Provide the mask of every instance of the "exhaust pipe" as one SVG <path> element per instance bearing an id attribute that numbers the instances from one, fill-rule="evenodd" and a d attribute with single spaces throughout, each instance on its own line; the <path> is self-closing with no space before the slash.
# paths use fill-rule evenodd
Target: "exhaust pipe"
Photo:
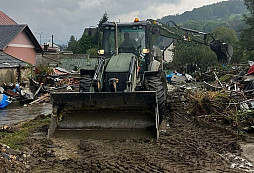
<path id="1" fill-rule="evenodd" d="M 118 35 L 117 24 L 118 23 L 114 22 L 115 26 L 115 47 L 116 55 L 118 55 Z"/>

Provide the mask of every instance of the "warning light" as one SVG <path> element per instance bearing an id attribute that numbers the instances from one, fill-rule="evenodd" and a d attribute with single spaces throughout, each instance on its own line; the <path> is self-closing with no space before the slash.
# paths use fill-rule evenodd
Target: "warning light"
<path id="1" fill-rule="evenodd" d="M 134 21 L 135 22 L 139 22 L 139 18 L 135 18 Z"/>
<path id="2" fill-rule="evenodd" d="M 142 53 L 147 54 L 150 52 L 149 49 L 145 49 L 145 47 L 142 51 Z"/>

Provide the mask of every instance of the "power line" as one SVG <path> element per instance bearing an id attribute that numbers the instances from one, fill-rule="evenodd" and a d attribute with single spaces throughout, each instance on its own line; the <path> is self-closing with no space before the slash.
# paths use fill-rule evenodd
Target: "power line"
<path id="1" fill-rule="evenodd" d="M 40 45 L 41 43 L 41 37 L 43 33 L 44 32 L 37 33 L 39 32 L 34 32 L 37 34 L 39 34 L 40 38 Z"/>

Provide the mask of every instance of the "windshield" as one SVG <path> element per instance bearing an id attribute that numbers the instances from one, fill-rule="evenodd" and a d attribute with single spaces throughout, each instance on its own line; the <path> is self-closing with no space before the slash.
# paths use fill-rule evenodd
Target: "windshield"
<path id="1" fill-rule="evenodd" d="M 145 48 L 145 31 L 143 26 L 137 26 L 119 27 L 119 25 L 117 29 L 118 31 L 118 47 L 119 53 L 132 53 L 136 54 L 140 53 L 143 48 Z M 115 27 L 113 26 L 107 26 L 105 27 L 104 36 L 104 43 L 103 43 L 106 56 L 110 56 L 114 54 L 115 54 Z"/>

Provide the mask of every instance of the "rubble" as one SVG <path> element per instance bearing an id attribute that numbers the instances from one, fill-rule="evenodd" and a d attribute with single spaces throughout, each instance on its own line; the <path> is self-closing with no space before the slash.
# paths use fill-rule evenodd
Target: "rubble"
<path id="1" fill-rule="evenodd" d="M 254 73 L 252 72 L 254 67 L 252 63 L 250 68 L 247 64 L 237 64 L 239 65 L 228 66 L 223 68 L 213 69 L 202 74 L 203 75 L 201 79 L 197 74 L 201 75 L 200 71 L 193 75 L 197 78 L 190 83 L 193 83 L 192 87 L 188 87 L 189 84 L 181 82 L 174 83 L 170 81 L 171 89 L 172 92 L 172 86 L 186 91 L 185 97 L 188 101 L 189 109 L 188 111 L 190 115 L 199 117 L 211 123 L 217 123 L 224 126 L 228 127 L 232 129 L 238 133 L 253 133 L 254 131 L 253 127 L 254 111 Z"/>
<path id="2" fill-rule="evenodd" d="M 17 126 L 4 126 L 0 127 L 0 172 L 77 172 L 87 171 L 88 172 L 126 172 L 126 170 L 134 172 L 249 172 L 253 171 L 253 161 L 249 159 L 246 155 L 242 155 L 241 143 L 253 143 L 253 138 L 249 134 L 254 133 L 254 88 L 252 88 L 250 83 L 254 80 L 251 75 L 246 75 L 247 72 L 240 74 L 243 68 L 236 66 L 226 71 L 216 70 L 206 74 L 214 80 L 201 80 L 193 77 L 193 79 L 168 83 L 169 88 L 164 120 L 160 128 L 160 136 L 159 140 L 131 140 L 133 139 L 121 140 L 115 139 L 111 140 L 87 139 L 63 140 L 58 138 L 54 139 L 47 138 L 47 131 L 49 124 L 49 117 L 42 114 L 38 116 L 32 121 L 30 128 L 25 130 L 25 139 L 14 144 L 2 144 L 8 142 L 7 140 L 3 141 L 3 134 L 16 135 L 24 128 L 29 126 L 25 124 Z M 43 77 L 44 82 L 36 81 L 34 83 L 37 87 L 34 94 L 38 98 L 34 98 L 27 106 L 31 106 L 49 101 L 50 92 L 57 90 L 62 91 L 68 90 L 75 91 L 80 77 L 72 75 L 62 76 L 50 75 Z M 39 125 L 35 122 L 38 121 L 43 124 Z M 20 146 L 16 148 L 13 146 Z"/>

